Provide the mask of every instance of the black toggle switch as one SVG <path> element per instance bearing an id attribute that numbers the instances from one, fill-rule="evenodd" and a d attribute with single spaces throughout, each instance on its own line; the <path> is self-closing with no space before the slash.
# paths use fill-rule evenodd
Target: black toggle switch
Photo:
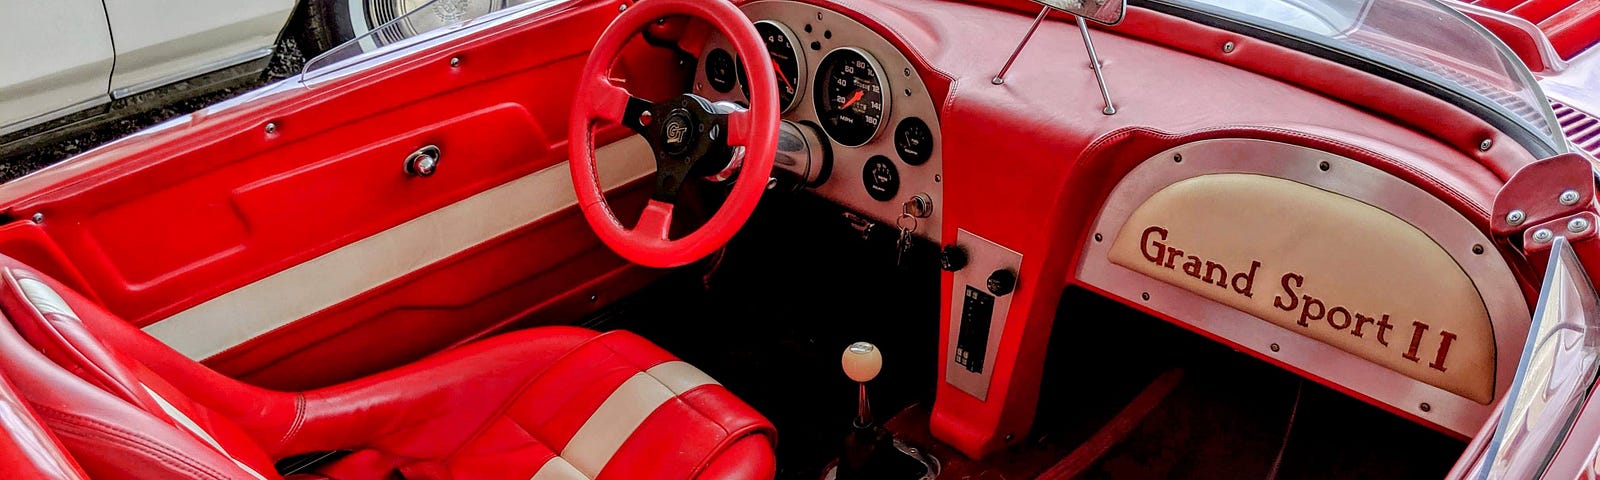
<path id="1" fill-rule="evenodd" d="M 1001 269 L 993 272 L 987 279 L 987 288 L 989 292 L 997 296 L 1004 296 L 1014 291 L 1016 284 L 1016 274 L 1008 269 Z"/>
<path id="2" fill-rule="evenodd" d="M 968 258 L 964 248 L 954 244 L 943 247 L 940 256 L 940 265 L 943 270 L 953 272 L 958 271 L 964 268 L 968 262 Z"/>

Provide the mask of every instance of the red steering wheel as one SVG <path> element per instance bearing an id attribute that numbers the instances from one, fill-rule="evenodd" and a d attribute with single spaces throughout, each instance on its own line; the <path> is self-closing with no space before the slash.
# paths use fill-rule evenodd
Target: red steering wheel
<path id="1" fill-rule="evenodd" d="M 684 265 L 709 255 L 726 244 L 750 216 L 767 185 L 774 160 L 779 124 L 776 81 L 770 68 L 753 68 L 767 63 L 747 60 L 741 67 L 750 83 L 750 108 L 718 104 L 688 92 L 658 104 L 634 96 L 611 82 L 610 72 L 624 45 L 640 30 L 660 18 L 682 15 L 707 21 L 729 39 L 740 58 L 764 58 L 768 53 L 750 19 L 726 0 L 645 0 L 634 4 L 616 18 L 599 39 L 584 68 L 577 88 L 569 125 L 569 164 L 579 205 L 598 238 L 619 255 L 637 264 L 664 268 Z M 655 191 L 632 230 L 621 225 L 605 199 L 597 175 L 593 128 L 599 120 L 625 125 L 644 137 L 654 150 L 657 165 Z M 669 237 L 674 205 L 683 182 L 723 170 L 738 155 L 737 147 L 744 147 L 742 165 L 729 195 L 717 212 L 693 233 L 674 239 Z"/>

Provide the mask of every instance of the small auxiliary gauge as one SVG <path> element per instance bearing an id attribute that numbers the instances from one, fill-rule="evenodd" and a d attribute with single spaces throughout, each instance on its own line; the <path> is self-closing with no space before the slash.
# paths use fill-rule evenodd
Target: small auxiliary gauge
<path id="1" fill-rule="evenodd" d="M 896 151 L 900 159 L 906 164 L 914 166 L 924 164 L 933 154 L 934 140 L 930 129 L 926 123 L 917 117 L 907 117 L 899 122 L 895 132 L 894 141 Z"/>
<path id="2" fill-rule="evenodd" d="M 722 48 L 714 48 L 704 58 L 704 68 L 707 82 L 716 92 L 727 93 L 732 90 L 736 82 L 738 68 L 732 54 Z"/>

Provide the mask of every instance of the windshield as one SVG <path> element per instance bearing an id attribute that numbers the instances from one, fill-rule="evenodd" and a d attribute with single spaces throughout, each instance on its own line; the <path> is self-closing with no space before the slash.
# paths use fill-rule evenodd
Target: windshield
<path id="1" fill-rule="evenodd" d="M 1281 38 L 1263 38 L 1294 48 L 1330 51 L 1360 59 L 1392 78 L 1399 78 L 1478 114 L 1524 144 L 1532 153 L 1567 153 L 1567 144 L 1541 88 L 1523 63 L 1498 39 L 1480 25 L 1436 0 L 1149 0 L 1193 13 L 1220 18 Z"/>
<path id="2" fill-rule="evenodd" d="M 357 58 L 369 52 L 394 50 L 391 46 L 415 43 L 472 25 L 482 24 L 511 15 L 515 12 L 546 11 L 557 5 L 567 3 L 571 0 L 430 0 L 409 12 L 328 51 L 307 62 L 302 73 L 301 81 L 309 81 L 331 75 L 360 62 Z"/>

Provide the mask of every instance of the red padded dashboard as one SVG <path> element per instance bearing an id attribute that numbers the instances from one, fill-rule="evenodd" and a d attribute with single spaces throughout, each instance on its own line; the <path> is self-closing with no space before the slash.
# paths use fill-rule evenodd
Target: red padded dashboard
<path id="1" fill-rule="evenodd" d="M 1037 404 L 1040 373 L 1060 291 L 1073 281 L 1078 247 L 1099 203 L 1134 158 L 1141 159 L 1184 140 L 1230 136 L 1270 139 L 1316 147 L 1367 162 L 1431 191 L 1484 229 L 1490 201 L 1508 175 L 1534 159 L 1511 140 L 1460 109 L 1392 82 L 1285 48 L 1134 7 L 1118 27 L 1096 27 L 1095 40 L 1118 113 L 1107 117 L 1076 28 L 1065 15 L 1052 15 L 1017 59 L 1003 86 L 989 82 L 1038 10 L 1031 2 L 986 0 L 980 5 L 945 2 L 896 3 L 860 0 L 828 4 L 891 36 L 914 59 L 950 82 L 941 112 L 945 166 L 945 239 L 962 228 L 1024 254 L 1020 282 L 995 360 L 995 376 L 986 401 L 941 383 L 932 421 L 936 435 L 970 455 L 980 455 L 1026 437 Z M 1476 147 L 1485 138 L 1497 147 L 1481 153 Z M 951 291 L 951 274 L 944 274 L 943 291 Z M 948 301 L 941 315 L 949 319 Z"/>

